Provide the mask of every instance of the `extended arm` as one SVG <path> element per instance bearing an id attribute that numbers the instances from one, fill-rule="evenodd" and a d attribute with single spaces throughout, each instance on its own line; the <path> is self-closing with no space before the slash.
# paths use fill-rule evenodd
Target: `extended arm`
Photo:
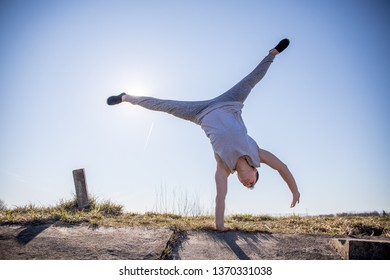
<path id="1" fill-rule="evenodd" d="M 292 174 L 286 165 L 274 155 L 271 153 L 265 150 L 261 149 L 259 149 L 261 162 L 266 164 L 272 168 L 278 171 L 281 176 L 288 186 L 293 195 L 293 199 L 291 203 L 291 207 L 294 207 L 298 202 L 299 204 L 300 194 L 297 185 L 294 178 Z"/>
<path id="2" fill-rule="evenodd" d="M 226 231 L 230 229 L 224 226 L 225 199 L 227 194 L 227 187 L 228 177 L 230 173 L 228 169 L 219 156 L 215 153 L 215 158 L 217 163 L 216 174 L 215 172 L 216 190 L 216 198 L 215 217 L 216 229 L 220 231 Z"/>

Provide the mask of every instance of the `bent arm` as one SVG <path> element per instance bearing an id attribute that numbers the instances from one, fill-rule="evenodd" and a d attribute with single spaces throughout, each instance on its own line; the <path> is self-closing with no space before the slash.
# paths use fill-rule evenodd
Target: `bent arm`
<path id="1" fill-rule="evenodd" d="M 274 155 L 266 150 L 260 149 L 259 150 L 261 162 L 266 164 L 272 168 L 278 171 L 280 175 L 286 183 L 292 193 L 293 197 L 292 204 L 291 202 L 291 207 L 294 207 L 298 202 L 299 204 L 300 195 L 296 182 L 292 174 L 286 165 Z"/>
<path id="2" fill-rule="evenodd" d="M 228 176 L 231 174 L 221 159 L 216 153 L 215 158 L 217 163 L 216 174 L 215 172 L 216 189 L 216 193 L 215 220 L 217 230 L 224 231 L 229 230 L 224 225 L 225 202 L 225 200 L 227 193 L 227 186 Z"/>

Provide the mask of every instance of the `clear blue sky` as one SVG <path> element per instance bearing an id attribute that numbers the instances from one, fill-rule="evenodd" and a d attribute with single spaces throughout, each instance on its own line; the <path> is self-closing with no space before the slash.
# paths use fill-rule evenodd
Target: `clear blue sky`
<path id="1" fill-rule="evenodd" d="M 107 96 L 124 92 L 170 99 L 199 100 L 212 98 L 227 90 L 253 69 L 256 65 L 279 40 L 287 36 L 291 41 L 290 47 L 275 60 L 268 73 L 246 101 L 243 114 L 249 133 L 261 147 L 274 153 L 288 165 L 295 177 L 301 192 L 301 204 L 290 210 L 291 193 L 277 173 L 266 166 L 260 167 L 260 180 L 253 192 L 240 185 L 235 175 L 230 177 L 226 208 L 228 213 L 275 214 L 318 214 L 390 210 L 390 117 L 389 46 L 390 6 L 388 1 L 112 1 L 39 1 L 1 0 L 0 5 L 0 198 L 10 207 L 31 203 L 41 206 L 52 205 L 63 199 L 70 199 L 74 190 L 72 170 L 85 167 L 90 192 L 102 200 L 108 199 L 124 205 L 127 211 L 141 212 L 164 208 L 173 211 L 193 202 L 206 213 L 213 213 L 215 163 L 211 146 L 200 127 L 168 115 L 125 104 L 112 107 L 106 105 Z"/>

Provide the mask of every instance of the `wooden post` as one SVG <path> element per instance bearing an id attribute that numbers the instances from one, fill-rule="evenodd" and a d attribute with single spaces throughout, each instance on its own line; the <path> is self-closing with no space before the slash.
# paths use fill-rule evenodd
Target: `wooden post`
<path id="1" fill-rule="evenodd" d="M 76 169 L 78 170 L 73 170 L 73 175 L 76 192 L 78 207 L 80 209 L 82 209 L 89 205 L 89 200 L 87 186 L 85 174 L 84 169 Z"/>

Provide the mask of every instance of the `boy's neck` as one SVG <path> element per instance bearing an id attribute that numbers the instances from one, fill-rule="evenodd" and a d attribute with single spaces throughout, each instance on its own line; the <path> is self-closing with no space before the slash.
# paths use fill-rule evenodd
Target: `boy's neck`
<path id="1" fill-rule="evenodd" d="M 236 165 L 236 171 L 244 171 L 252 169 L 252 168 L 249 164 L 245 157 L 243 156 L 239 158 Z"/>

